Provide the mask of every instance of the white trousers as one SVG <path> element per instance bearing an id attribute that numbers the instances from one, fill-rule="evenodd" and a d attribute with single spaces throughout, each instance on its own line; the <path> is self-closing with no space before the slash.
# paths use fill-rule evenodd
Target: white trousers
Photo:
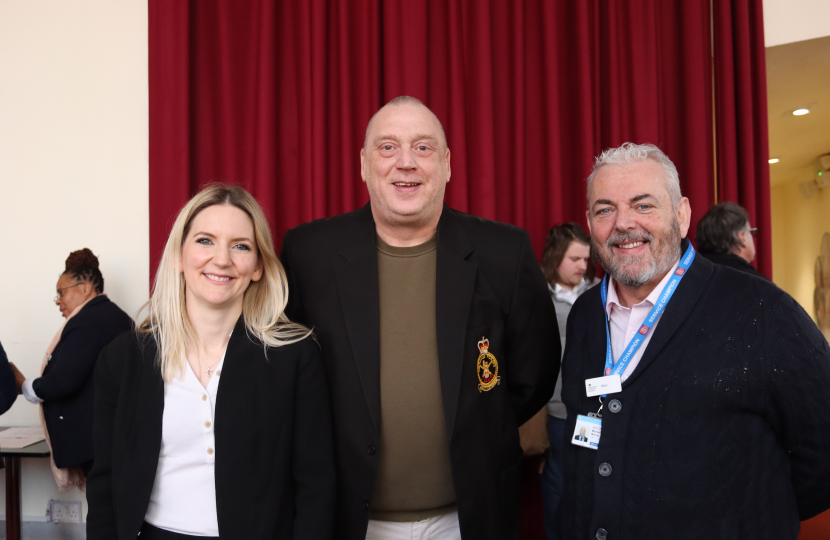
<path id="1" fill-rule="evenodd" d="M 461 540 L 457 511 L 415 522 L 396 522 L 369 520 L 366 540 Z"/>

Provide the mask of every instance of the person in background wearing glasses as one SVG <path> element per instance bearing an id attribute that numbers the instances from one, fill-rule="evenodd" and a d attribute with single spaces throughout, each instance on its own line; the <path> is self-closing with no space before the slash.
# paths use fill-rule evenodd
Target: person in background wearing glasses
<path id="1" fill-rule="evenodd" d="M 748 212 L 740 205 L 730 202 L 724 202 L 711 207 L 698 223 L 696 231 L 696 240 L 699 254 L 714 263 L 730 267 L 768 280 L 768 278 L 756 270 L 751 263 L 755 258 L 756 251 L 753 237 L 757 229 L 750 226 Z"/>
<path id="2" fill-rule="evenodd" d="M 25 379 L 14 369 L 24 397 L 32 403 L 42 404 L 41 417 L 51 449 L 52 470 L 59 488 L 64 490 L 74 486 L 83 486 L 93 463 L 93 449 L 92 434 L 94 394 L 93 373 L 97 358 L 102 349 L 119 335 L 133 328 L 133 320 L 104 294 L 104 279 L 100 271 L 98 258 L 87 248 L 70 253 L 56 287 L 57 294 L 54 300 L 66 320 L 50 342 L 43 360 L 40 377 Z"/>

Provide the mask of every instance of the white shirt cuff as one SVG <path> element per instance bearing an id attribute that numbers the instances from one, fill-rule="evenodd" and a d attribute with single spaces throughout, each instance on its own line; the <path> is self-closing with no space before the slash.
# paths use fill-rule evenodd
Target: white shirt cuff
<path id="1" fill-rule="evenodd" d="M 34 404 L 38 404 L 43 402 L 44 400 L 38 397 L 34 391 L 32 386 L 35 379 L 31 377 L 30 379 L 26 379 L 22 385 L 22 392 L 25 398 L 30 402 Z"/>

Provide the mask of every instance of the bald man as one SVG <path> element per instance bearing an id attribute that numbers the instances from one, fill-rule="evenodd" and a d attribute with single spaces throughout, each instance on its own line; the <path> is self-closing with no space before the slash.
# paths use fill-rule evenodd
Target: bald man
<path id="1" fill-rule="evenodd" d="M 521 229 L 457 212 L 442 203 L 450 177 L 450 152 L 440 121 L 422 102 L 404 95 L 389 102 L 371 118 L 360 154 L 361 171 L 371 202 L 357 211 L 299 226 L 284 235 L 281 259 L 289 278 L 289 317 L 313 327 L 323 351 L 334 409 L 338 475 L 336 539 L 350 540 L 397 539 L 506 540 L 519 538 L 519 492 L 521 451 L 517 428 L 545 405 L 553 391 L 561 353 L 556 321 L 545 280 L 533 254 L 528 234 Z"/>

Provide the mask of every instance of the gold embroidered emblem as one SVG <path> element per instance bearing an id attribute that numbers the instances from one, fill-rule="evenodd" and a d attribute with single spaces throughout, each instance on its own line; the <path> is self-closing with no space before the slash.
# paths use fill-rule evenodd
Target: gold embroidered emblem
<path id="1" fill-rule="evenodd" d="M 480 353 L 477 362 L 477 372 L 480 383 L 478 386 L 479 392 L 488 391 L 492 389 L 500 383 L 500 376 L 498 376 L 498 363 L 494 355 L 489 352 L 489 339 L 482 337 L 482 340 L 478 342 L 478 346 Z"/>

